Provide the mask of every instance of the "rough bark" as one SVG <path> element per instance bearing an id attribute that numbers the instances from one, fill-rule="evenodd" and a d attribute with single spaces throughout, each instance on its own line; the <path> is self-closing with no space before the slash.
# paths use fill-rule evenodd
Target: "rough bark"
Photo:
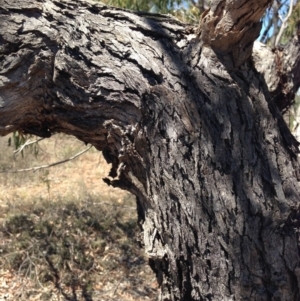
<path id="1" fill-rule="evenodd" d="M 281 112 L 285 112 L 291 105 L 295 99 L 295 95 L 300 86 L 300 31 L 298 31 L 290 41 L 286 45 L 271 49 L 260 42 L 256 42 L 254 45 L 253 57 L 257 70 L 262 73 L 265 79 L 272 99 L 277 105 Z"/>
<path id="2" fill-rule="evenodd" d="M 240 1 L 234 0 L 216 0 L 211 2 L 211 7 L 203 14 L 200 23 L 200 39 L 204 42 L 204 46 L 208 46 L 213 49 L 215 53 L 225 66 L 227 69 L 235 69 L 244 63 L 251 55 L 254 41 L 258 36 L 261 28 L 261 24 L 259 21 L 266 9 L 274 1 L 270 0 L 261 0 L 259 3 L 255 0 L 244 0 Z"/>
<path id="3" fill-rule="evenodd" d="M 137 196 L 138 217 L 143 230 L 145 250 L 161 287 L 160 300 L 264 300 L 300 300 L 299 230 L 300 220 L 299 201 L 300 197 L 299 168 L 297 158 L 298 144 L 288 130 L 277 108 L 273 103 L 264 78 L 255 68 L 250 56 L 259 18 L 270 1 L 215 1 L 212 9 L 203 16 L 200 30 L 194 30 L 169 17 L 153 14 L 133 13 L 95 3 L 71 0 L 9 1 L 0 0 L 0 134 L 18 130 L 48 137 L 56 131 L 71 134 L 103 151 L 106 161 L 113 163 L 110 175 L 105 180 L 108 184 L 129 190 Z M 217 31 L 219 22 L 231 25 L 223 33 L 227 38 L 218 35 L 210 43 L 208 37 Z M 251 18 L 253 33 L 249 26 L 245 32 L 241 21 Z M 249 6 L 255 13 L 254 20 L 248 12 Z M 224 43 L 220 52 L 217 48 Z"/>

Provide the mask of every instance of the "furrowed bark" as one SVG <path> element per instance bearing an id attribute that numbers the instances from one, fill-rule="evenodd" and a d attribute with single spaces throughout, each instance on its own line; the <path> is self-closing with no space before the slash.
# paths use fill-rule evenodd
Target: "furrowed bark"
<path id="1" fill-rule="evenodd" d="M 213 43 L 208 43 L 206 34 L 199 37 L 194 31 L 175 20 L 165 16 L 130 12 L 105 6 L 98 3 L 71 0 L 18 1 L 0 2 L 0 29 L 0 55 L 0 134 L 16 130 L 48 136 L 55 132 L 71 134 L 103 151 L 106 161 L 113 163 L 110 175 L 105 180 L 108 184 L 129 190 L 137 196 L 138 217 L 143 230 L 145 250 L 161 287 L 160 300 L 281 300 L 300 300 L 299 233 L 299 205 L 300 193 L 297 155 L 298 145 L 289 132 L 271 98 L 266 83 L 250 59 L 254 33 L 246 34 L 241 23 L 228 29 L 228 41 L 220 53 L 215 47 L 227 40 L 217 35 Z M 219 16 L 218 22 L 205 23 L 217 27 L 223 16 L 238 20 L 234 15 L 249 5 L 260 14 L 270 1 L 217 1 L 209 13 Z M 231 31 L 237 32 L 239 43 L 247 42 L 240 59 Z M 257 13 L 251 22 L 257 23 L 259 18 Z M 252 18 L 248 13 L 241 17 Z M 210 28 L 212 36 L 216 29 Z"/>

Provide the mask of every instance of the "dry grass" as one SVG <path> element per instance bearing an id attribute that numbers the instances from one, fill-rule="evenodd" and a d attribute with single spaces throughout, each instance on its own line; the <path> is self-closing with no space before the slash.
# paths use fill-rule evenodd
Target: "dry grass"
<path id="1" fill-rule="evenodd" d="M 156 300 L 157 285 L 154 275 L 148 266 L 142 249 L 138 248 L 135 205 L 134 197 L 123 191 L 110 188 L 100 180 L 108 174 L 109 168 L 98 151 L 91 150 L 75 161 L 48 169 L 35 172 L 19 173 L 0 173 L 0 300 L 110 300 Z M 39 156 L 35 157 L 28 149 L 24 155 L 14 159 L 12 153 L 12 148 L 7 146 L 7 137 L 0 140 L 0 170 L 14 170 L 56 161 L 69 157 L 86 146 L 73 138 L 58 135 L 49 140 L 40 142 Z"/>

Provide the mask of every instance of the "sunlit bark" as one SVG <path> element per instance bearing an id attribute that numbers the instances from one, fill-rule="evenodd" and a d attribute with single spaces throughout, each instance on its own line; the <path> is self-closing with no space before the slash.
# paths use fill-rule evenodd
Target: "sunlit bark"
<path id="1" fill-rule="evenodd" d="M 167 16 L 130 12 L 105 6 L 98 3 L 70 0 L 0 1 L 0 134 L 6 134 L 15 130 L 47 136 L 55 132 L 62 132 L 73 135 L 103 151 L 106 160 L 112 163 L 112 170 L 105 180 L 108 184 L 128 190 L 137 196 L 138 217 L 143 231 L 144 247 L 161 288 L 160 300 L 254 300 L 299 300 L 300 271 L 298 242 L 300 185 L 299 165 L 297 160 L 298 144 L 285 125 L 268 89 L 269 83 L 256 68 L 258 54 L 251 58 L 253 44 L 259 30 L 259 19 L 271 1 L 212 1 L 212 8 L 204 13 L 199 29 L 193 29 Z"/>

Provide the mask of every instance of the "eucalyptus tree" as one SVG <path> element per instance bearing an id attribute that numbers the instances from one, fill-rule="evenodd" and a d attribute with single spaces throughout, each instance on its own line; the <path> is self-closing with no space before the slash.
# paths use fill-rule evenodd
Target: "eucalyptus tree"
<path id="1" fill-rule="evenodd" d="M 4 135 L 16 131 L 48 137 L 57 132 L 69 134 L 95 146 L 112 166 L 110 173 L 104 180 L 110 185 L 131 191 L 137 198 L 137 211 L 145 250 L 160 286 L 160 300 L 300 300 L 299 232 L 300 218 L 299 203 L 300 197 L 299 144 L 290 133 L 278 108 L 292 99 L 299 86 L 299 34 L 295 33 L 285 47 L 272 49 L 255 42 L 261 30 L 261 19 L 273 0 L 212 0 L 210 6 L 201 16 L 200 24 L 196 26 L 186 25 L 173 17 L 147 12 L 134 12 L 97 3 L 80 0 L 9 0 L 0 0 L 0 133 Z"/>

